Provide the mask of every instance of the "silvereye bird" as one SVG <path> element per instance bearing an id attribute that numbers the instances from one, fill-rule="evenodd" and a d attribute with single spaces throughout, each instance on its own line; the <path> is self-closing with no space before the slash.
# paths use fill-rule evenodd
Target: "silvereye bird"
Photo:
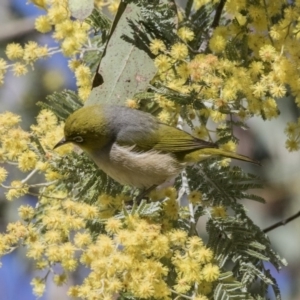
<path id="1" fill-rule="evenodd" d="M 212 156 L 220 156 L 256 163 L 248 157 L 224 150 L 218 148 L 217 144 L 205 141 L 197 138 L 184 131 L 159 122 L 155 117 L 148 113 L 121 106 L 109 105 L 93 105 L 79 108 L 66 119 L 64 130 L 64 137 L 54 148 L 70 142 L 78 146 L 88 154 L 101 169 L 117 182 L 139 188 L 148 188 L 155 185 L 159 185 L 175 177 L 189 164 L 198 162 Z"/>

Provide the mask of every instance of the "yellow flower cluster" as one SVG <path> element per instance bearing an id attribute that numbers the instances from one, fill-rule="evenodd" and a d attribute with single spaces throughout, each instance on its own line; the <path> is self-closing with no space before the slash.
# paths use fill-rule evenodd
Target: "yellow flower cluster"
<path id="1" fill-rule="evenodd" d="M 105 224 L 106 234 L 96 235 L 85 228 L 87 221 L 100 220 L 101 210 L 98 202 L 92 205 L 68 199 L 64 193 L 59 194 L 48 191 L 40 201 L 43 206 L 43 213 L 39 213 L 39 208 L 34 208 L 27 205 L 19 207 L 19 216 L 28 223 L 24 224 L 19 221 L 8 225 L 6 233 L 0 235 L 0 255 L 7 253 L 20 242 L 27 247 L 27 256 L 35 261 L 38 269 L 47 269 L 52 270 L 51 266 L 60 262 L 63 270 L 60 274 L 54 273 L 53 281 L 60 286 L 67 280 L 67 273 L 73 271 L 81 264 L 89 268 L 90 272 L 81 285 L 71 287 L 68 292 L 69 296 L 90 299 L 108 299 L 117 293 L 125 292 L 139 298 L 150 299 L 171 299 L 171 293 L 184 294 L 194 288 L 199 296 L 210 294 L 214 282 L 218 280 L 220 270 L 213 262 L 213 252 L 205 246 L 199 237 L 189 237 L 186 231 L 178 229 L 163 230 L 161 225 L 150 220 L 142 219 L 135 215 L 129 215 L 124 219 L 108 218 Z M 41 296 L 45 291 L 45 280 L 36 276 L 32 281 L 34 295 Z M 176 273 L 176 280 L 170 287 L 166 282 L 167 275 L 174 269 Z M 171 191 L 166 189 L 164 193 L 170 195 Z M 98 200 L 105 199 L 105 195 Z"/>
<path id="2" fill-rule="evenodd" d="M 7 162 L 16 166 L 23 172 L 31 172 L 27 177 L 20 181 L 16 180 L 11 182 L 8 186 L 3 184 L 7 176 L 7 172 L 4 168 L 0 167 L 0 184 L 7 190 L 6 197 L 9 201 L 27 194 L 31 186 L 26 182 L 38 171 L 43 172 L 47 181 L 51 182 L 60 178 L 60 174 L 53 172 L 48 163 L 52 156 L 55 152 L 50 153 L 56 143 L 60 140 L 63 135 L 63 124 L 59 123 L 55 115 L 51 111 L 43 109 L 39 114 L 37 118 L 37 125 L 32 125 L 30 132 L 24 131 L 19 125 L 21 120 L 20 116 L 7 112 L 0 114 L 0 157 L 2 162 Z M 61 154 L 67 153 L 73 148 L 70 144 L 55 151 Z M 48 182 L 43 185 L 47 186 Z"/>
<path id="3" fill-rule="evenodd" d="M 70 296 L 85 299 L 93 299 L 97 294 L 98 299 L 108 299 L 121 292 L 126 292 L 131 294 L 135 297 L 149 299 L 170 299 L 172 291 L 168 286 L 165 279 L 172 268 L 169 264 L 172 262 L 177 272 L 178 280 L 187 279 L 190 288 L 199 282 L 199 287 L 207 283 L 212 287 L 212 283 L 219 278 L 219 268 L 211 262 L 214 254 L 208 249 L 204 247 L 202 241 L 196 237 L 188 238 L 185 231 L 175 230 L 162 234 L 160 226 L 134 216 L 128 216 L 123 223 L 116 219 L 107 219 L 106 230 L 110 235 L 99 235 L 94 243 L 89 243 L 90 239 L 81 234 L 79 240 L 84 241 L 85 249 L 80 258 L 80 262 L 90 268 L 91 272 L 85 279 L 82 285 L 71 287 L 69 291 Z M 184 291 L 175 283 L 173 288 L 175 293 L 186 293 L 188 289 Z M 202 261 L 193 270 L 193 263 Z M 212 289 L 206 289 L 207 294 Z M 163 265 L 164 260 L 169 263 Z M 192 267 L 194 274 L 190 273 Z"/>
<path id="4" fill-rule="evenodd" d="M 49 48 L 46 46 L 39 46 L 36 42 L 30 41 L 23 46 L 17 43 L 12 43 L 8 44 L 5 51 L 8 61 L 0 58 L 0 85 L 3 84 L 5 74 L 9 68 L 13 72 L 14 76 L 18 76 L 25 75 L 28 71 L 28 67 L 33 67 L 33 63 L 37 60 L 42 58 L 46 58 L 62 51 L 65 56 L 73 57 L 75 55 L 80 53 L 87 43 L 90 27 L 87 23 L 76 20 L 72 20 L 70 12 L 68 8 L 68 0 L 58 1 L 31 0 L 31 2 L 38 7 L 47 13 L 36 18 L 35 25 L 36 30 L 42 33 L 53 31 L 52 38 L 60 44 L 60 47 Z M 76 74 L 79 96 L 83 101 L 87 99 L 91 89 L 91 75 L 89 70 L 84 72 L 86 76 L 83 83 L 83 72 L 79 75 L 80 79 L 78 79 L 78 71 Z M 114 10 L 118 1 L 109 1 L 109 3 L 104 3 L 104 5 L 110 5 L 109 9 Z"/>
<path id="5" fill-rule="evenodd" d="M 235 18 L 236 22 L 231 22 L 227 25 L 215 28 L 208 45 L 211 53 L 207 54 L 197 54 L 197 50 L 189 48 L 188 43 L 194 39 L 194 32 L 189 28 L 181 26 L 177 33 L 180 41 L 175 41 L 173 45 L 167 47 L 163 41 L 158 39 L 151 40 L 150 51 L 156 56 L 154 63 L 158 71 L 157 78 L 163 86 L 175 91 L 182 96 L 192 96 L 196 100 L 201 101 L 204 107 L 197 111 L 192 105 L 187 108 L 192 116 L 197 116 L 202 125 L 193 127 L 195 135 L 201 138 L 209 138 L 208 132 L 201 118 L 205 110 L 205 118 L 210 118 L 217 123 L 225 121 L 228 113 L 244 120 L 253 114 L 269 120 L 278 116 L 279 112 L 277 100 L 284 99 L 289 89 L 295 98 L 295 102 L 300 106 L 299 72 L 299 56 L 297 50 L 299 45 L 300 20 L 299 22 L 300 2 L 296 2 L 293 6 L 287 6 L 281 15 L 283 6 L 280 1 L 269 3 L 257 3 L 249 6 L 245 0 L 227 1 L 223 10 L 228 13 L 229 18 Z M 163 109 L 158 118 L 164 122 L 174 123 L 178 115 L 179 107 L 173 103 L 171 108 L 164 105 L 169 100 L 159 94 L 155 100 Z M 223 54 L 231 51 L 235 44 L 245 44 L 245 35 L 241 33 L 245 27 L 252 28 L 251 32 L 247 31 L 247 51 L 253 53 L 246 63 L 238 48 L 236 54 L 232 53 L 233 59 L 229 56 Z M 299 149 L 296 137 L 289 137 L 286 145 L 288 149 L 293 150 Z M 194 8 L 198 9 L 205 5 L 217 1 L 194 1 Z M 282 18 L 271 26 L 267 18 L 282 15 Z M 188 121 L 193 122 L 193 117 Z"/>
<path id="6" fill-rule="evenodd" d="M 173 226 L 174 222 L 175 222 L 179 219 L 180 213 L 180 208 L 178 204 L 177 197 L 177 192 L 175 188 L 173 187 L 170 187 L 159 190 L 155 190 L 150 193 L 150 200 L 154 202 L 157 201 L 163 201 L 162 211 L 159 219 L 162 226 L 163 230 L 167 230 L 174 227 Z"/>
<path id="7" fill-rule="evenodd" d="M 210 249 L 205 247 L 201 239 L 196 236 L 187 238 L 184 248 L 174 252 L 172 259 L 172 263 L 174 264 L 177 275 L 176 282 L 178 283 L 173 287 L 177 293 L 183 294 L 195 288 L 195 283 L 197 283 L 197 292 L 201 295 L 202 294 L 209 294 L 212 289 L 212 284 L 219 278 L 220 272 L 219 267 L 213 263 L 213 253 Z"/>
<path id="8" fill-rule="evenodd" d="M 10 112 L 6 112 L 0 115 L 0 141 L 1 149 L 0 147 L 1 159 L 4 161 L 8 160 L 16 162 L 23 153 L 29 150 L 28 146 L 30 139 L 29 134 L 20 128 L 19 124 L 22 119 L 18 116 Z"/>
<path id="9" fill-rule="evenodd" d="M 42 58 L 47 58 L 49 55 L 49 49 L 45 46 L 39 46 L 36 42 L 30 41 L 24 45 L 24 47 L 17 43 L 12 43 L 7 45 L 5 53 L 8 59 L 14 63 L 8 63 L 2 58 L 0 58 L 0 84 L 3 84 L 4 80 L 4 76 L 7 71 L 10 67 L 15 77 L 17 77 L 26 74 L 28 71 L 28 66 L 32 66 L 35 61 Z"/>
<path id="10" fill-rule="evenodd" d="M 78 90 L 78 94 L 80 98 L 84 101 L 86 101 L 91 91 L 92 87 L 92 77 L 91 70 L 86 66 L 82 64 L 78 65 L 74 71 L 75 71 L 75 75 L 77 86 L 79 87 Z"/>

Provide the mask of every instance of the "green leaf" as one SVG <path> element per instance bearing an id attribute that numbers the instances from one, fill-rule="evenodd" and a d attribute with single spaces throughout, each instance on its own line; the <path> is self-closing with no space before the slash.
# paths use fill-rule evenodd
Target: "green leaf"
<path id="1" fill-rule="evenodd" d="M 173 0 L 149 1 L 144 1 L 133 1 L 121 2 L 116 16 L 112 26 L 111 32 L 102 57 L 98 71 L 94 79 L 92 92 L 86 105 L 104 102 L 111 102 L 115 104 L 122 104 L 126 99 L 131 98 L 136 94 L 143 92 L 149 87 L 149 82 L 156 72 L 153 62 L 153 56 L 149 49 L 150 39 L 157 38 L 162 39 L 168 45 L 176 40 L 177 12 L 177 6 Z"/>
<path id="2" fill-rule="evenodd" d="M 139 47 L 125 41 L 124 42 L 123 36 L 131 38 L 134 36 L 128 20 L 132 22 L 137 22 L 141 11 L 141 9 L 136 5 L 132 3 L 127 5 L 120 18 L 118 13 L 116 17 L 120 19 L 113 23 L 113 31 L 110 37 L 100 64 L 98 71 L 102 78 L 103 83 L 101 85 L 94 87 L 88 100 L 87 101 L 87 105 L 101 103 L 105 103 L 123 104 L 128 98 L 132 98 L 134 94 L 143 91 L 147 88 L 149 82 L 156 73 L 156 69 L 151 58 Z"/>

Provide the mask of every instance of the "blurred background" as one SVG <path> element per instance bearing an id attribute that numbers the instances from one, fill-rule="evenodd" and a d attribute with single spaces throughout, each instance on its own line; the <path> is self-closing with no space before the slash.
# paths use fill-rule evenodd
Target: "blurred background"
<path id="1" fill-rule="evenodd" d="M 300 115 L 299 110 L 290 98 L 279 100 L 280 115 L 277 119 L 270 121 L 263 121 L 258 118 L 253 118 L 247 122 L 251 130 L 235 132 L 241 141 L 238 152 L 257 159 L 262 162 L 263 166 L 258 167 L 243 163 L 243 169 L 260 175 L 265 185 L 264 189 L 255 192 L 266 199 L 265 205 L 251 201 L 244 202 L 253 221 L 263 229 L 300 211 L 300 153 L 290 153 L 286 150 L 284 129 L 287 121 L 295 121 Z M 0 88 L 0 112 L 10 111 L 22 115 L 22 127 L 27 130 L 34 121 L 39 109 L 36 103 L 44 100 L 46 96 L 57 90 L 76 89 L 74 76 L 67 67 L 67 60 L 59 53 L 49 59 L 35 63 L 34 71 L 30 70 L 26 75 L 18 78 L 13 76 L 8 72 L 5 78 L 5 83 Z M 42 12 L 30 4 L 26 4 L 26 0 L 0 0 L 0 57 L 5 57 L 5 48 L 8 43 L 15 42 L 23 44 L 30 40 L 37 41 L 40 45 L 56 46 L 50 36 L 37 33 L 34 29 L 34 17 Z M 279 284 L 283 300 L 300 300 L 300 218 L 288 224 L 272 231 L 268 234 L 274 247 L 288 262 L 288 266 L 278 273 L 270 265 L 273 275 Z M 35 300 L 30 282 L 34 276 L 43 276 L 34 270 L 33 266 L 29 260 L 25 258 L 25 251 L 19 249 L 1 259 L 2 265 L 0 269 L 0 300 Z M 0 189 L 0 232 L 4 232 L 7 224 L 18 219 L 17 211 L 19 206 L 25 203 L 35 206 L 36 200 L 33 196 L 27 196 L 9 203 L 4 197 L 4 191 Z M 65 300 L 69 299 L 66 295 L 69 286 L 57 287 L 48 280 L 46 294 L 40 299 L 45 300 L 61 299 Z M 85 274 L 86 270 L 79 270 L 70 281 L 77 283 L 81 281 Z M 9 173 L 8 183 L 13 178 L 19 177 L 16 170 L 12 169 Z M 270 299 L 274 299 L 271 292 Z"/>

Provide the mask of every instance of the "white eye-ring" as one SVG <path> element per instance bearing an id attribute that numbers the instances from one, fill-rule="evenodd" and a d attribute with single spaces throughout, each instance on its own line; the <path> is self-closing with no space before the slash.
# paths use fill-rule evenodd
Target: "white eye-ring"
<path id="1" fill-rule="evenodd" d="M 82 143 L 83 142 L 83 138 L 81 136 L 77 136 L 73 138 L 73 141 L 77 143 Z"/>

